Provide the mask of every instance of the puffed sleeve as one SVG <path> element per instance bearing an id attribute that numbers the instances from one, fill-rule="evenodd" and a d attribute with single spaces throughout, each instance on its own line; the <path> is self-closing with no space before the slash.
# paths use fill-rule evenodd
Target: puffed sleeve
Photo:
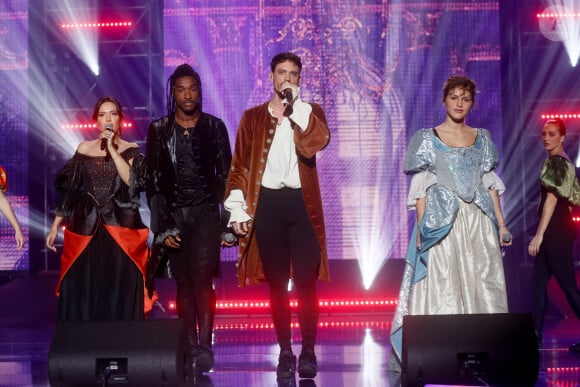
<path id="1" fill-rule="evenodd" d="M 506 189 L 505 185 L 500 177 L 493 171 L 482 174 L 482 179 L 485 189 L 497 191 L 498 195 L 502 195 Z"/>
<path id="2" fill-rule="evenodd" d="M 409 192 L 407 199 L 407 210 L 415 210 L 416 206 L 417 200 L 426 196 L 426 192 L 429 187 L 437 183 L 437 179 L 436 175 L 428 171 L 421 171 L 414 174 L 412 177 L 410 185 Z"/>
<path id="3" fill-rule="evenodd" d="M 543 187 L 552 192 L 557 196 L 567 199 L 571 203 L 576 206 L 580 206 L 580 186 L 575 173 L 575 169 L 571 162 L 560 156 L 552 156 L 545 161 L 542 168 L 540 180 Z"/>
<path id="4" fill-rule="evenodd" d="M 70 216 L 72 210 L 78 199 L 82 188 L 82 163 L 78 154 L 75 154 L 61 169 L 57 174 L 55 181 L 55 188 L 59 195 L 57 206 L 55 210 L 56 215 L 66 217 Z"/>
<path id="5" fill-rule="evenodd" d="M 129 186 L 129 191 L 131 196 L 136 195 L 140 192 L 145 190 L 147 181 L 147 172 L 145 160 L 145 156 L 141 153 L 140 148 L 136 147 L 131 147 L 124 151 L 122 155 L 124 159 L 128 161 L 132 160 L 130 169 Z"/>
<path id="6" fill-rule="evenodd" d="M 412 137 L 408 145 L 404 161 L 403 169 L 406 174 L 410 174 L 418 172 L 422 170 L 427 170 L 429 166 L 433 164 L 435 155 L 434 152 L 432 138 L 433 134 L 431 129 L 421 129 Z"/>
<path id="7" fill-rule="evenodd" d="M 482 136 L 483 146 L 483 154 L 481 167 L 483 172 L 489 172 L 495 169 L 499 161 L 499 152 L 496 145 L 492 141 L 489 131 L 485 129 L 479 129 L 479 133 L 478 135 Z"/>

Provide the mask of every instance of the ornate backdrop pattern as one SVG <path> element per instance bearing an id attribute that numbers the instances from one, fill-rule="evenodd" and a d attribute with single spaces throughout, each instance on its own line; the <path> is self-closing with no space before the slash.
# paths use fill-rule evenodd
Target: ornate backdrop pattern
<path id="1" fill-rule="evenodd" d="M 476 107 L 470 118 L 470 125 L 489 129 L 497 144 L 501 144 L 501 132 L 498 1 L 435 1 L 247 0 L 222 1 L 208 0 L 166 0 L 164 14 L 164 62 L 166 79 L 177 65 L 188 62 L 201 73 L 204 92 L 204 110 L 223 118 L 228 127 L 233 145 L 238 121 L 244 109 L 269 99 L 272 91 L 268 78 L 270 58 L 277 53 L 289 50 L 301 56 L 303 63 L 301 86 L 305 100 L 317 102 L 324 107 L 332 133 L 331 144 L 318 157 L 330 256 L 334 259 L 358 259 L 363 274 L 377 271 L 385 259 L 404 257 L 413 214 L 407 212 L 405 205 L 408 182 L 401 165 L 408 138 L 419 129 L 437 124 L 444 119 L 440 93 L 443 83 L 451 73 L 465 73 L 476 80 L 481 90 Z M 225 259 L 235 259 L 233 253 Z"/>

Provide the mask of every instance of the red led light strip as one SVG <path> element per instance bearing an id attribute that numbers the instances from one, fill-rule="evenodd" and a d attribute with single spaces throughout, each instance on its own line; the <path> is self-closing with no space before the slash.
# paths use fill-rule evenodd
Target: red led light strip
<path id="1" fill-rule="evenodd" d="M 357 307 L 380 306 L 391 306 L 396 305 L 397 301 L 395 300 L 353 300 L 331 301 L 325 300 L 327 301 L 320 301 L 319 306 L 324 308 L 331 307 Z M 219 302 L 215 305 L 217 309 L 228 309 L 251 308 L 258 309 L 269 308 L 269 302 L 265 301 L 261 302 L 235 301 L 228 302 Z M 290 302 L 290 307 L 297 307 L 298 302 L 294 300 Z"/>
<path id="2" fill-rule="evenodd" d="M 542 120 L 549 119 L 561 118 L 562 119 L 580 119 L 580 113 L 571 113 L 569 114 L 542 114 L 541 117 Z"/>
<path id="3" fill-rule="evenodd" d="M 325 300 L 323 301 L 319 301 L 319 306 L 322 308 L 328 308 L 341 309 L 355 307 L 355 308 L 378 307 L 391 307 L 396 306 L 398 300 L 346 300 L 334 301 Z M 225 302 L 216 302 L 216 310 L 223 310 L 248 309 L 258 310 L 271 308 L 268 301 L 225 301 Z M 169 309 L 176 310 L 176 305 L 175 300 L 168 303 Z M 290 303 L 291 308 L 296 308 L 298 303 L 294 299 Z"/>
<path id="4" fill-rule="evenodd" d="M 550 373 L 555 372 L 561 373 L 563 372 L 580 373 L 580 367 L 548 367 L 546 371 Z M 567 348 L 566 351 L 568 351 Z"/>
<path id="5" fill-rule="evenodd" d="M 571 18 L 580 17 L 580 13 L 576 13 L 572 12 L 573 13 L 548 13 L 536 14 L 537 18 Z"/>
<path id="6" fill-rule="evenodd" d="M 379 322 L 369 321 L 354 321 L 350 322 L 340 321 L 335 321 L 331 322 L 319 322 L 318 326 L 322 328 L 388 328 L 392 324 L 388 321 Z M 273 329 L 274 327 L 273 323 L 219 323 L 219 322 L 214 325 L 214 330 L 229 330 L 252 329 Z M 291 328 L 299 328 L 299 322 L 291 322 Z"/>
<path id="7" fill-rule="evenodd" d="M 96 123 L 93 123 L 89 124 L 66 124 L 61 126 L 62 129 L 90 129 L 97 128 L 97 124 Z M 120 126 L 123 128 L 130 128 L 134 125 L 131 123 L 124 123 Z"/>
<path id="8" fill-rule="evenodd" d="M 546 371 L 547 371 L 549 381 L 547 385 L 551 385 L 559 387 L 574 387 L 578 386 L 578 382 L 580 374 L 580 367 L 548 367 Z"/>
<path id="9" fill-rule="evenodd" d="M 121 28 L 131 27 L 133 23 L 130 21 L 126 21 L 122 22 L 104 22 L 82 23 L 69 23 L 61 24 L 61 29 L 86 29 L 107 28 L 116 28 L 123 27 Z"/>

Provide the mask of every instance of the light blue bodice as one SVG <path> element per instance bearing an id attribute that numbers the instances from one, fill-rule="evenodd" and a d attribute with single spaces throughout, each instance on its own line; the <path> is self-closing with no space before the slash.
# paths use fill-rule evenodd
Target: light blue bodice
<path id="1" fill-rule="evenodd" d="M 438 138 L 432 129 L 422 129 L 413 136 L 409 144 L 404 162 L 404 170 L 406 174 L 411 174 L 426 170 L 436 175 L 436 183 L 428 188 L 426 194 L 425 226 L 431 229 L 438 229 L 452 223 L 456 217 L 459 206 L 458 200 L 475 204 L 488 216 L 495 222 L 496 221 L 493 204 L 487 188 L 483 185 L 482 176 L 496 167 L 498 162 L 498 150 L 491 140 L 489 132 L 485 129 L 478 129 L 475 143 L 471 146 L 458 148 L 449 147 Z"/>

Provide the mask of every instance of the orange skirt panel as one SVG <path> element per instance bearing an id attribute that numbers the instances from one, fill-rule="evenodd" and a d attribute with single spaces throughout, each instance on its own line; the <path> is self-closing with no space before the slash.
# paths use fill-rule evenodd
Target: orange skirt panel
<path id="1" fill-rule="evenodd" d="M 124 227 L 104 225 L 105 228 L 114 240 L 136 265 L 145 279 L 146 273 L 146 268 L 148 257 L 148 245 L 146 243 L 149 231 L 148 229 L 129 229 Z M 77 234 L 65 229 L 64 234 L 65 245 L 61 257 L 61 273 L 56 288 L 56 294 L 59 295 L 61 282 L 75 261 L 85 249 L 93 237 L 92 235 L 87 236 Z"/>

